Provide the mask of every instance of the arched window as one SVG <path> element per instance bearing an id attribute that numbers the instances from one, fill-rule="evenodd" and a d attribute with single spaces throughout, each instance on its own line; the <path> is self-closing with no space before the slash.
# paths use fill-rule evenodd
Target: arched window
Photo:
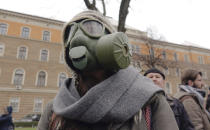
<path id="1" fill-rule="evenodd" d="M 65 73 L 60 73 L 59 76 L 59 81 L 58 86 L 60 87 L 64 84 L 64 80 L 65 81 L 67 77 Z"/>
<path id="2" fill-rule="evenodd" d="M 14 74 L 13 83 L 15 85 L 22 85 L 23 83 L 24 74 L 24 70 L 22 69 L 17 69 Z"/>
<path id="3" fill-rule="evenodd" d="M 46 73 L 44 71 L 40 71 L 38 74 L 37 85 L 38 86 L 42 87 L 45 86 L 46 80 Z"/>
<path id="4" fill-rule="evenodd" d="M 18 51 L 18 59 L 26 59 L 26 54 L 27 52 L 26 47 L 20 47 Z"/>
<path id="5" fill-rule="evenodd" d="M 41 53 L 40 60 L 43 61 L 48 61 L 48 50 L 44 49 L 42 51 L 41 49 Z"/>

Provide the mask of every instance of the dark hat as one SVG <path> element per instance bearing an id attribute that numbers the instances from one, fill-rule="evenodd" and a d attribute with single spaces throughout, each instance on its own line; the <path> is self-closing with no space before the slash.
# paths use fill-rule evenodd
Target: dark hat
<path id="1" fill-rule="evenodd" d="M 159 73 L 163 78 L 165 81 L 165 75 L 159 70 L 155 68 L 153 68 L 148 70 L 144 73 L 144 77 L 145 76 L 150 73 Z"/>

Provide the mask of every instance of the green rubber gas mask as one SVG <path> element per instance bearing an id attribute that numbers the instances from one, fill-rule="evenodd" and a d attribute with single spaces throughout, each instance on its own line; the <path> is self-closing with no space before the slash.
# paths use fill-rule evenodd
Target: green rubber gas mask
<path id="1" fill-rule="evenodd" d="M 66 27 L 64 31 L 64 37 L 65 55 L 65 59 L 67 63 L 70 67 L 71 68 L 76 71 L 91 71 L 98 68 L 103 68 L 106 70 L 119 71 L 117 70 L 125 68 L 130 64 L 131 56 L 130 45 L 129 45 L 127 36 L 124 33 L 120 32 L 109 34 L 109 32 L 102 23 L 97 20 L 93 19 L 85 19 L 80 21 L 76 22 L 69 23 Z"/>

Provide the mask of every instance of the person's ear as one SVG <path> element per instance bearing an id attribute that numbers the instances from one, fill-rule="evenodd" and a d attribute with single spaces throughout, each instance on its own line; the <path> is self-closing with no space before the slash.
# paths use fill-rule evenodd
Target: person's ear
<path id="1" fill-rule="evenodd" d="M 194 82 L 193 84 L 192 80 L 188 80 L 188 84 L 189 86 L 193 86 Z"/>

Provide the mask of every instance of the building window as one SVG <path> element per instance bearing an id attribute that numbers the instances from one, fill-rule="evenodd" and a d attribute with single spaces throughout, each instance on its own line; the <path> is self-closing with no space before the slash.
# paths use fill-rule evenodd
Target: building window
<path id="1" fill-rule="evenodd" d="M 198 56 L 199 65 L 200 64 L 204 64 L 203 59 L 203 57 L 202 56 Z"/>
<path id="2" fill-rule="evenodd" d="M 43 100 L 42 98 L 35 98 L 34 101 L 34 110 L 32 111 L 40 113 L 42 112 Z"/>
<path id="3" fill-rule="evenodd" d="M 64 63 L 64 53 L 62 51 L 60 54 L 60 63 Z"/>
<path id="4" fill-rule="evenodd" d="M 189 62 L 190 60 L 189 61 L 189 56 L 186 54 L 184 54 L 184 60 L 185 62 Z"/>
<path id="5" fill-rule="evenodd" d="M 169 75 L 170 74 L 169 69 L 168 67 L 164 69 L 164 73 L 165 75 Z"/>
<path id="6" fill-rule="evenodd" d="M 4 48 L 5 48 L 4 44 L 0 44 L 0 56 L 3 56 L 4 54 Z"/>
<path id="7" fill-rule="evenodd" d="M 172 94 L 172 90 L 169 82 L 166 82 L 165 91 L 167 94 Z"/>
<path id="8" fill-rule="evenodd" d="M 21 33 L 21 37 L 25 38 L 29 38 L 30 29 L 27 27 L 23 27 Z"/>
<path id="9" fill-rule="evenodd" d="M 136 45 L 132 44 L 132 53 L 140 54 L 140 49 L 139 45 Z"/>
<path id="10" fill-rule="evenodd" d="M 40 60 L 43 61 L 48 61 L 48 50 L 44 49 L 42 51 L 41 49 L 41 53 Z"/>
<path id="11" fill-rule="evenodd" d="M 162 57 L 165 61 L 166 59 L 166 52 L 164 51 L 162 51 Z"/>
<path id="12" fill-rule="evenodd" d="M 138 61 L 133 61 L 132 63 L 135 68 L 140 72 L 142 71 L 140 62 Z"/>
<path id="13" fill-rule="evenodd" d="M 43 31 L 43 40 L 46 41 L 50 41 L 50 32 L 48 31 Z"/>
<path id="14" fill-rule="evenodd" d="M 64 83 L 67 77 L 65 73 L 61 73 L 60 72 L 59 77 L 58 87 L 61 87 Z"/>
<path id="15" fill-rule="evenodd" d="M 155 49 L 151 48 L 150 48 L 149 52 L 150 50 L 150 55 L 154 57 L 154 50 Z"/>
<path id="16" fill-rule="evenodd" d="M 16 85 L 22 85 L 23 84 L 24 76 L 24 70 L 22 69 L 16 69 L 14 73 L 13 84 Z"/>
<path id="17" fill-rule="evenodd" d="M 27 50 L 26 47 L 19 47 L 18 54 L 18 59 L 26 59 L 27 54 Z"/>
<path id="18" fill-rule="evenodd" d="M 174 54 L 174 61 L 178 61 L 178 57 L 176 51 Z"/>
<path id="19" fill-rule="evenodd" d="M 0 33 L 1 35 L 5 35 L 7 32 L 7 24 L 1 23 L 0 24 Z"/>
<path id="20" fill-rule="evenodd" d="M 19 98 L 15 97 L 11 97 L 13 98 L 10 98 L 10 106 L 12 106 L 13 110 L 13 112 L 19 112 L 19 102 L 20 102 Z"/>
<path id="21" fill-rule="evenodd" d="M 37 82 L 37 86 L 42 87 L 46 85 L 46 73 L 44 71 L 40 71 L 38 74 Z"/>
<path id="22" fill-rule="evenodd" d="M 202 75 L 203 79 L 208 79 L 207 76 L 207 72 L 206 71 L 202 71 Z"/>
<path id="23" fill-rule="evenodd" d="M 176 76 L 180 76 L 180 69 L 178 68 L 176 68 Z"/>
<path id="24" fill-rule="evenodd" d="M 178 85 L 176 87 L 178 88 L 176 88 L 178 93 L 180 90 L 180 86 L 179 88 L 180 84 L 176 84 Z"/>

